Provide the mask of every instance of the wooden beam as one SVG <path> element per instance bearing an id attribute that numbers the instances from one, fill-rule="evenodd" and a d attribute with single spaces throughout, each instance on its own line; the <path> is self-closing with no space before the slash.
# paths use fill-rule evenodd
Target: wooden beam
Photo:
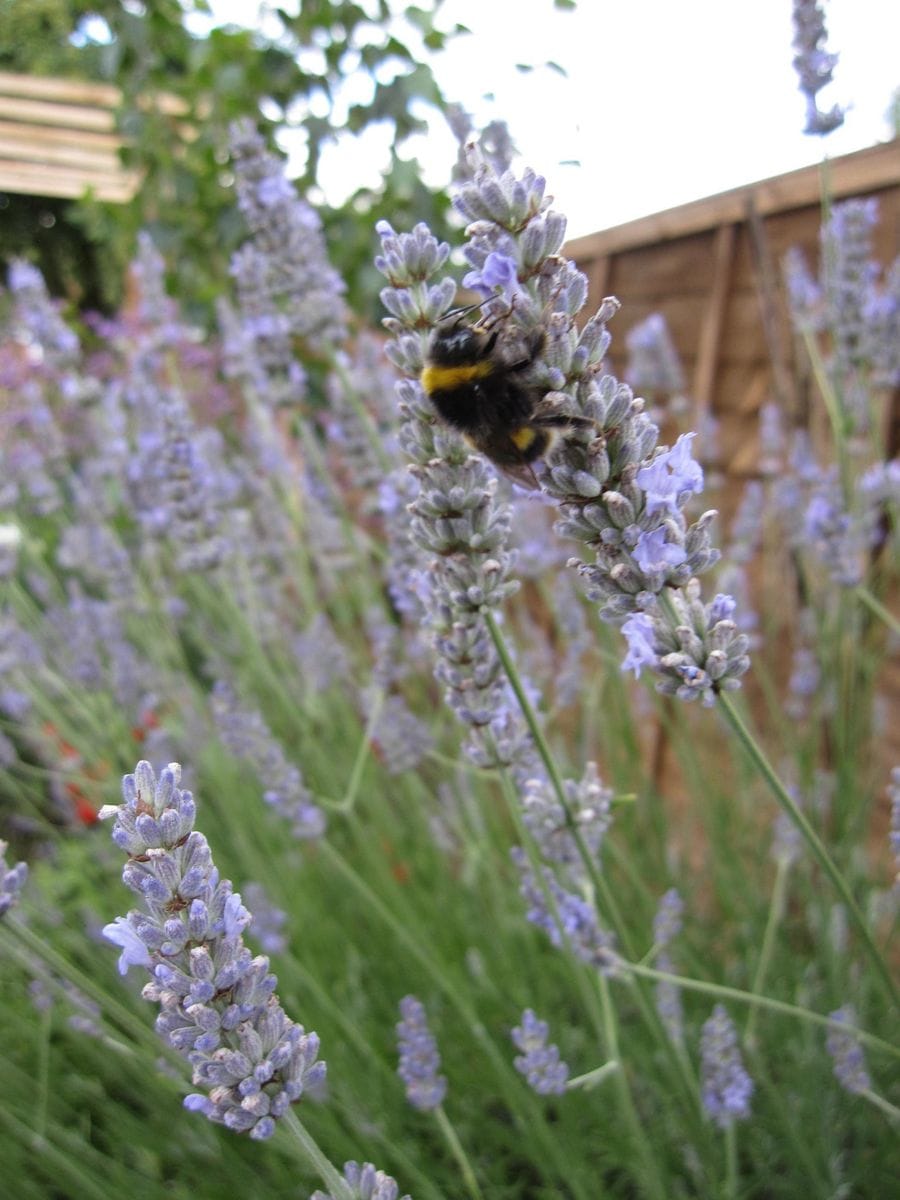
<path id="1" fill-rule="evenodd" d="M 710 413 L 718 364 L 720 343 L 729 291 L 736 238 L 736 225 L 730 223 L 719 226 L 715 234 L 713 248 L 713 267 L 712 280 L 706 307 L 699 334 L 697 356 L 692 389 L 696 424 L 701 425 L 704 418 Z"/>
<path id="2" fill-rule="evenodd" d="M 55 101 L 66 104 L 79 104 L 115 108 L 121 101 L 121 91 L 113 85 L 81 80 L 63 79 L 15 73 L 0 72 L 0 96 L 12 96 Z"/>

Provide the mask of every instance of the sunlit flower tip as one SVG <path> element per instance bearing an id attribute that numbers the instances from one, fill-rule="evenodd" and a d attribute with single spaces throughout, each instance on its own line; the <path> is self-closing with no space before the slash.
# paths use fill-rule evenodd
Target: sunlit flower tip
<path id="1" fill-rule="evenodd" d="M 446 1093 L 447 1079 L 438 1075 L 441 1063 L 436 1041 L 428 1026 L 426 1013 L 423 1004 L 415 997 L 409 994 L 400 1001 L 401 1020 L 396 1026 L 399 1056 L 398 1075 L 406 1086 L 406 1097 L 413 1107 L 423 1111 L 432 1110 L 440 1106 Z"/>
<path id="2" fill-rule="evenodd" d="M 560 1059 L 558 1047 L 554 1044 L 547 1044 L 548 1024 L 538 1019 L 532 1010 L 526 1009 L 522 1015 L 521 1025 L 513 1028 L 511 1032 L 512 1041 L 522 1053 L 514 1058 L 514 1066 L 526 1079 L 529 1085 L 536 1093 L 544 1095 L 564 1093 L 569 1075 L 568 1065 Z"/>
<path id="3" fill-rule="evenodd" d="M 621 630 L 628 644 L 628 651 L 621 665 L 621 671 L 633 670 L 635 679 L 639 677 L 643 668 L 653 669 L 658 664 L 658 656 L 655 646 L 655 633 L 653 620 L 645 613 L 635 613 L 622 624 Z"/>
<path id="4" fill-rule="evenodd" d="M 370 1163 L 359 1164 L 352 1161 L 344 1164 L 344 1178 L 352 1189 L 354 1200 L 397 1200 L 399 1189 L 395 1180 Z M 318 1190 L 310 1196 L 310 1200 L 335 1200 L 330 1193 Z M 411 1196 L 407 1195 L 400 1200 L 411 1200 Z"/>
<path id="5" fill-rule="evenodd" d="M 738 1036 L 732 1021 L 724 1007 L 718 1004 L 703 1027 L 701 1038 L 701 1090 L 703 1105 L 711 1119 L 722 1129 L 726 1129 L 739 1119 L 746 1119 L 750 1114 L 750 1100 L 755 1086 L 743 1065 L 738 1044 Z"/>
<path id="6" fill-rule="evenodd" d="M 23 861 L 18 862 L 15 866 L 9 868 L 5 857 L 8 846 L 7 842 L 0 840 L 0 917 L 17 904 L 28 875 L 28 865 Z"/>
<path id="7" fill-rule="evenodd" d="M 703 489 L 703 469 L 692 457 L 691 441 L 696 434 L 688 433 L 680 435 L 673 447 L 657 454 L 649 464 L 640 468 L 635 475 L 635 484 L 645 492 L 646 510 L 651 513 L 664 509 L 677 516 L 680 511 L 679 499 L 682 503 L 686 495 L 700 493 Z"/>
<path id="8" fill-rule="evenodd" d="M 826 1047 L 833 1061 L 833 1073 L 844 1089 L 853 1094 L 859 1094 L 871 1090 L 872 1082 L 867 1070 L 863 1048 L 855 1034 L 856 1014 L 852 1005 L 846 1005 L 829 1014 L 831 1019 L 845 1025 L 846 1029 L 837 1029 L 833 1026 L 829 1026 L 826 1038 Z"/>

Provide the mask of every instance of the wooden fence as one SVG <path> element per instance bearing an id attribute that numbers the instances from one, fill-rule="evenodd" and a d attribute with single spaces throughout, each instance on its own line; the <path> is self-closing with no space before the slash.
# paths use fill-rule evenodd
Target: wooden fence
<path id="1" fill-rule="evenodd" d="M 611 325 L 610 369 L 621 376 L 626 358 L 625 334 L 654 311 L 663 314 L 688 377 L 696 429 L 710 413 L 719 423 L 719 461 L 729 479 L 742 480 L 755 474 L 759 460 L 758 415 L 762 403 L 775 400 L 790 419 L 803 411 L 807 368 L 794 343 L 781 274 L 781 259 L 792 245 L 802 248 L 813 271 L 817 270 L 823 187 L 835 199 L 875 196 L 881 209 L 875 240 L 875 255 L 886 265 L 900 252 L 900 139 L 830 161 L 824 168 L 810 167 L 732 190 L 571 241 L 565 249 L 590 279 L 590 312 L 605 294 L 617 295 L 624 306 Z"/>

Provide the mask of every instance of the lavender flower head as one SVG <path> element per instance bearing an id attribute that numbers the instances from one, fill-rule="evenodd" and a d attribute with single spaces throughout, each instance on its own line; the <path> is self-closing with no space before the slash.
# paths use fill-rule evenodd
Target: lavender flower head
<path id="1" fill-rule="evenodd" d="M 675 963 L 669 946 L 682 930 L 684 903 L 676 888 L 670 888 L 661 898 L 653 923 L 653 939 L 657 952 L 655 965 L 658 970 L 670 974 L 675 974 Z M 662 1022 L 673 1041 L 681 1046 L 684 1038 L 683 1011 L 680 988 L 673 981 L 662 979 L 655 984 L 656 1007 Z"/>
<path id="2" fill-rule="evenodd" d="M 370 1163 L 359 1164 L 351 1161 L 344 1164 L 344 1178 L 352 1189 L 355 1200 L 397 1200 L 399 1191 L 396 1181 Z M 334 1200 L 330 1193 L 317 1190 L 310 1196 L 309 1200 Z M 411 1196 L 407 1195 L 400 1200 L 411 1200 Z"/>
<path id="3" fill-rule="evenodd" d="M 140 898 L 140 906 L 104 928 L 104 936 L 122 949 L 118 968 L 123 975 L 132 965 L 146 968 L 152 976 L 142 996 L 161 1005 L 156 1030 L 189 1061 L 194 1084 L 207 1090 L 186 1096 L 184 1106 L 232 1130 L 263 1140 L 273 1135 L 277 1121 L 302 1094 L 324 1078 L 325 1064 L 317 1060 L 319 1038 L 288 1018 L 275 996 L 276 979 L 265 956 L 252 957 L 241 936 L 252 918 L 228 879 L 220 879 L 204 835 L 194 830 L 195 806 L 192 794 L 179 788 L 181 767 L 173 762 L 156 777 L 151 765 L 143 760 L 123 781 L 124 804 L 101 808 L 100 818 L 115 817 L 112 839 L 128 856 L 122 879 Z"/>
<path id="4" fill-rule="evenodd" d="M 294 339 L 300 338 L 314 354 L 335 349 L 346 336 L 346 309 L 343 299 L 344 283 L 328 261 L 320 220 L 311 206 L 298 197 L 292 184 L 285 177 L 282 164 L 266 147 L 250 120 L 236 122 L 230 133 L 239 208 L 249 228 L 250 239 L 233 257 L 231 271 L 235 279 L 243 328 L 268 382 L 267 392 L 275 403 L 298 399 L 306 383 L 294 352 Z"/>
<path id="5" fill-rule="evenodd" d="M 456 432 L 439 421 L 419 382 L 430 334 L 453 304 L 457 286 L 450 277 L 439 277 L 449 255 L 449 246 L 437 242 L 423 223 L 407 234 L 397 234 L 386 221 L 377 226 L 382 248 L 375 265 L 389 280 L 380 297 L 391 315 L 384 323 L 395 337 L 386 353 L 403 376 L 397 386 L 401 423 L 398 442 L 411 463 L 410 471 L 417 486 L 408 508 L 411 541 L 427 556 L 428 570 L 421 596 L 438 658 L 435 674 L 445 687 L 448 704 L 471 731 L 465 749 L 470 758 L 479 766 L 518 765 L 524 772 L 533 758 L 529 737 L 515 710 L 499 657 L 485 625 L 484 610 L 497 608 L 518 586 L 511 577 L 515 554 L 508 549 L 511 508 L 497 498 L 497 479 L 485 460 L 472 454 Z"/>
<path id="6" fill-rule="evenodd" d="M 0 919 L 18 903 L 20 893 L 26 881 L 28 873 L 27 864 L 23 861 L 18 862 L 15 866 L 9 868 L 5 857 L 8 846 L 7 842 L 0 840 Z"/>
<path id="7" fill-rule="evenodd" d="M 526 1009 L 522 1015 L 521 1025 L 513 1028 L 511 1034 L 513 1042 L 522 1053 L 514 1058 L 514 1064 L 517 1070 L 524 1075 L 530 1087 L 536 1092 L 543 1095 L 564 1093 L 569 1075 L 568 1065 L 560 1059 L 558 1047 L 554 1044 L 547 1044 L 548 1026 L 546 1022 L 539 1020 L 531 1009 Z"/>
<path id="8" fill-rule="evenodd" d="M 409 995 L 400 1000 L 401 1021 L 396 1026 L 399 1056 L 398 1074 L 406 1086 L 406 1097 L 413 1107 L 422 1111 L 429 1111 L 439 1107 L 443 1100 L 447 1086 L 446 1078 L 438 1075 L 441 1063 L 436 1041 L 428 1026 L 424 1005 L 415 996 Z"/>
<path id="9" fill-rule="evenodd" d="M 701 1088 L 703 1105 L 711 1119 L 722 1129 L 727 1129 L 737 1120 L 750 1116 L 750 1101 L 754 1085 L 743 1065 L 739 1049 L 737 1033 L 729 1015 L 722 1005 L 717 1005 L 703 1027 L 701 1038 Z"/>
<path id="10" fill-rule="evenodd" d="M 895 888 L 900 889 L 900 767 L 894 767 L 891 772 L 891 781 L 887 790 L 891 805 L 890 832 L 890 847 L 897 872 L 894 883 Z"/>
<path id="11" fill-rule="evenodd" d="M 619 624 L 636 614 L 645 614 L 653 628 L 642 662 L 658 675 L 662 689 L 688 699 L 738 687 L 738 677 L 748 669 L 747 640 L 723 612 L 724 601 L 702 608 L 693 580 L 716 562 L 720 554 L 710 544 L 711 510 L 689 525 L 683 512 L 688 500 L 702 490 L 704 473 L 692 455 L 692 434 L 682 435 L 672 448 L 657 446 L 659 432 L 629 388 L 602 370 L 610 339 L 606 326 L 620 305 L 609 297 L 579 331 L 574 320 L 587 298 L 587 278 L 559 253 L 565 233 L 565 218 L 551 209 L 543 179 L 527 169 L 520 178 L 507 171 L 499 175 L 473 146 L 473 174 L 454 199 L 455 206 L 469 223 L 463 252 L 473 271 L 466 279 L 470 287 L 491 287 L 495 295 L 482 306 L 482 321 L 494 321 L 499 345 L 513 351 L 523 342 L 542 346 L 529 370 L 529 383 L 542 392 L 541 409 L 579 417 L 586 425 L 568 430 L 535 467 L 543 491 L 558 504 L 561 515 L 556 531 L 587 546 L 594 561 L 570 560 L 587 583 L 589 596 L 601 603 L 601 617 Z"/>
<path id="12" fill-rule="evenodd" d="M 840 1022 L 846 1029 L 835 1029 L 832 1025 L 828 1029 L 826 1040 L 826 1048 L 833 1061 L 833 1073 L 844 1089 L 853 1094 L 860 1094 L 871 1090 L 872 1082 L 867 1070 L 862 1046 L 854 1034 L 854 1028 L 857 1022 L 855 1010 L 852 1005 L 846 1005 L 829 1014 L 831 1019 Z"/>
<path id="13" fill-rule="evenodd" d="M 839 56 L 826 50 L 827 33 L 824 12 L 818 0 L 793 0 L 793 19 L 795 34 L 793 43 L 796 53 L 793 64 L 800 81 L 800 90 L 805 94 L 807 107 L 805 132 L 814 135 L 824 135 L 839 127 L 844 122 L 844 110 L 836 104 L 827 113 L 818 107 L 817 93 L 831 82 Z"/>

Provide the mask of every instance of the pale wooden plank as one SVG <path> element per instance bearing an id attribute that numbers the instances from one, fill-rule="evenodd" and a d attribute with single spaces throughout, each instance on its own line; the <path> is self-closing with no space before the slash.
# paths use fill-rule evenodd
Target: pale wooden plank
<path id="1" fill-rule="evenodd" d="M 140 173 L 136 171 L 120 171 L 114 174 L 89 173 L 60 168 L 49 169 L 45 166 L 0 158 L 0 190 L 37 197 L 46 196 L 65 198 L 79 198 L 89 190 L 99 199 L 117 202 L 126 202 L 134 197 L 140 181 Z"/>
<path id="2" fill-rule="evenodd" d="M 113 85 L 88 81 L 14 73 L 0 72 L 0 94 L 11 96 L 114 108 L 121 102 L 121 90 Z"/>
<path id="3" fill-rule="evenodd" d="M 74 131 L 70 128 L 60 128 L 52 126 L 32 125 L 10 121 L 0 120 L 0 137 L 23 144 L 27 147 L 53 147 L 59 145 L 69 145 L 76 141 L 81 146 L 97 151 L 105 150 L 110 153 L 115 153 L 126 144 L 124 139 L 116 133 L 81 130 Z"/>
<path id="4" fill-rule="evenodd" d="M 81 146 L 77 140 L 61 141 L 38 146 L 18 138 L 5 136 L 0 130 L 0 158 L 51 167 L 68 166 L 86 171 L 117 173 L 122 164 L 114 148 L 98 149 Z"/>
<path id="5" fill-rule="evenodd" d="M 115 127 L 115 114 L 111 109 L 78 105 L 58 104 L 41 100 L 0 96 L 0 118 L 9 119 L 21 122 L 99 131 L 112 131 Z"/>

